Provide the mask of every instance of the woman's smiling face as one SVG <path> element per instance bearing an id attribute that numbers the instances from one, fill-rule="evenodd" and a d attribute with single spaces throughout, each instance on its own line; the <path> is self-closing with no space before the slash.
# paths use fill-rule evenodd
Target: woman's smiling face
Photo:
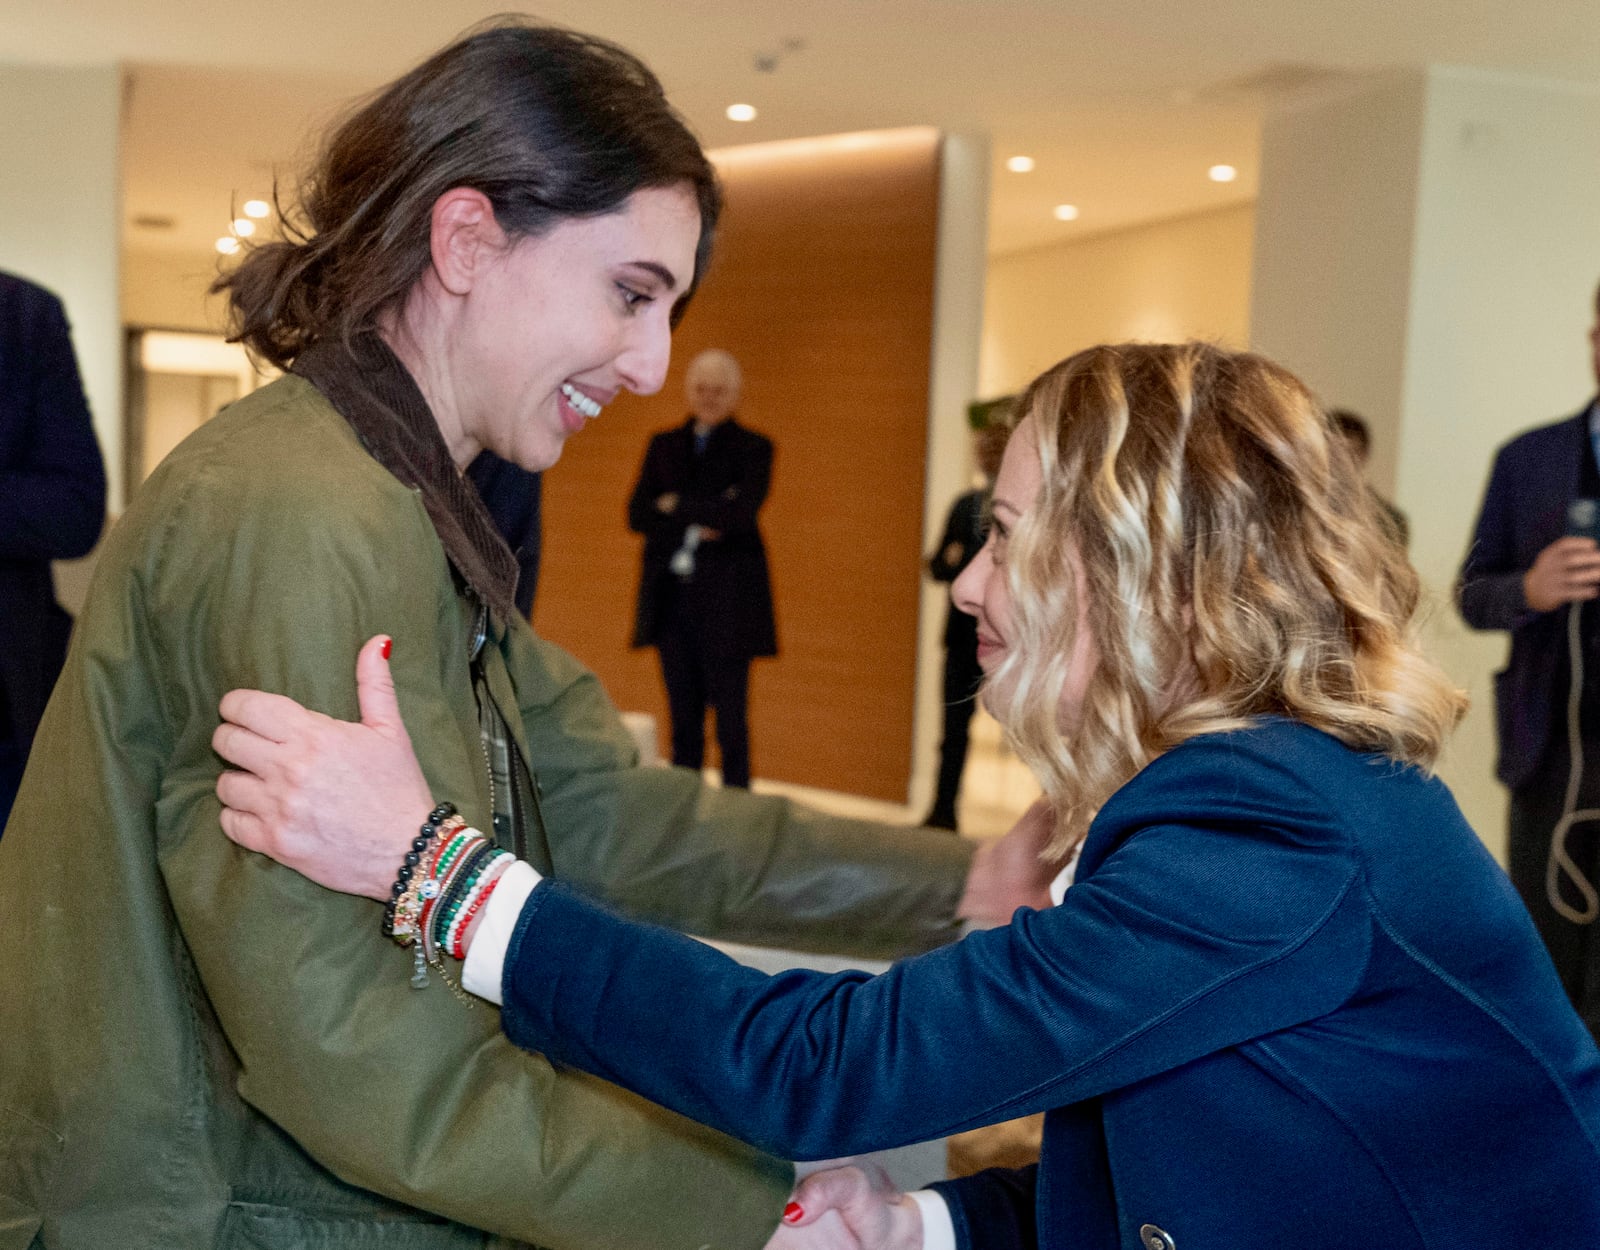
<path id="1" fill-rule="evenodd" d="M 512 241 L 477 277 L 449 337 L 451 397 L 461 432 L 467 439 L 530 471 L 542 471 L 557 462 L 565 441 L 624 389 L 644 396 L 660 390 L 668 370 L 672 309 L 692 282 L 701 222 L 699 206 L 688 185 L 636 191 L 618 211 L 601 216 L 566 219 L 544 233 Z"/>
<path id="2" fill-rule="evenodd" d="M 1021 421 L 1008 441 L 992 495 L 990 529 L 984 545 L 952 585 L 953 605 L 977 619 L 979 665 L 985 676 L 983 697 L 986 708 L 997 716 L 1003 715 L 1009 690 L 996 684 L 995 675 L 1018 644 L 1005 566 L 1012 532 L 1037 501 L 1043 483 L 1035 422 L 1031 416 Z M 1077 617 L 1071 661 L 1061 699 L 1060 720 L 1064 730 L 1077 724 L 1082 702 L 1096 659 L 1088 627 L 1084 577 L 1075 558 L 1071 563 L 1077 578 Z"/>

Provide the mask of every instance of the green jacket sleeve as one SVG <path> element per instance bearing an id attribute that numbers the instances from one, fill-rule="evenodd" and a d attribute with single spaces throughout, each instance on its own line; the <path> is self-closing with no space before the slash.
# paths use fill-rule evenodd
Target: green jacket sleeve
<path id="1" fill-rule="evenodd" d="M 633 744 L 596 677 L 565 652 L 517 625 L 505 639 L 556 874 L 632 914 L 703 936 L 763 945 L 891 959 L 948 942 L 959 932 L 955 914 L 972 856 L 972 843 L 939 833 L 825 816 L 776 797 L 704 787 L 695 773 L 675 768 L 639 768 Z"/>
<path id="2" fill-rule="evenodd" d="M 549 1247 L 757 1247 L 775 1228 L 793 1173 L 784 1165 L 608 1085 L 515 1050 L 501 1035 L 497 1012 L 457 1000 L 436 976 L 423 992 L 409 988 L 409 956 L 381 937 L 378 904 L 328 892 L 222 837 L 213 787 L 220 763 L 208 747 L 220 695 L 238 685 L 277 690 L 336 717 L 354 718 L 353 657 L 363 639 L 384 631 L 395 637 L 394 673 L 409 728 L 435 793 L 457 796 L 474 822 L 487 822 L 459 609 L 443 556 L 419 501 L 352 446 L 337 473 L 311 465 L 301 474 L 270 473 L 270 490 L 225 465 L 197 469 L 144 568 L 151 621 L 167 677 L 163 696 L 175 743 L 159 801 L 160 868 L 207 1000 L 238 1059 L 240 1094 L 340 1178 L 454 1220 Z M 227 464 L 271 464 L 274 447 L 230 448 Z"/>

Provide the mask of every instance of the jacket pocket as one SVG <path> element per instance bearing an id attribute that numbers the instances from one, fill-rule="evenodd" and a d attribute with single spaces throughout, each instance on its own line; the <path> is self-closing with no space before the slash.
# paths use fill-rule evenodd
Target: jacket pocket
<path id="1" fill-rule="evenodd" d="M 285 1206 L 234 1201 L 226 1208 L 218 1235 L 217 1250 L 484 1250 L 487 1234 L 441 1220 L 431 1220 L 421 1215 L 414 1219 L 376 1218 L 358 1215 L 323 1214 Z"/>
<path id="2" fill-rule="evenodd" d="M 45 1126 L 5 1107 L 0 1107 L 0 1187 L 0 1250 L 30 1250 L 42 1225 L 45 1208 L 64 1146 L 64 1138 Z"/>

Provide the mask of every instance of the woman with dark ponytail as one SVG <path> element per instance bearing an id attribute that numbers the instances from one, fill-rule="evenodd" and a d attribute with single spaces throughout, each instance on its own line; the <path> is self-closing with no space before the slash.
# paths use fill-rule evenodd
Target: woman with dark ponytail
<path id="1" fill-rule="evenodd" d="M 793 1179 L 790 1166 L 509 1045 L 492 1011 L 468 1007 L 439 953 L 476 909 L 493 864 L 510 852 L 631 910 L 699 933 L 787 946 L 839 943 L 887 957 L 952 937 L 959 910 L 1005 914 L 1038 874 L 952 840 L 817 817 L 770 798 L 705 791 L 695 774 L 644 768 L 593 675 L 532 633 L 512 605 L 517 565 L 461 471 L 483 449 L 537 472 L 620 392 L 653 393 L 666 373 L 671 329 L 704 272 L 720 204 L 714 170 L 647 68 L 617 46 L 561 29 L 499 22 L 457 41 L 372 97 L 334 131 L 277 239 L 253 250 L 216 284 L 231 302 L 237 338 L 288 373 L 204 425 L 152 475 L 110 538 L 0 851 L 0 910 L 13 956 L 0 964 L 0 1246 L 150 1250 L 178 1247 L 469 1247 L 497 1236 L 552 1247 L 760 1246 L 777 1225 Z M 277 692 L 318 710 L 330 735 L 360 711 L 349 660 L 376 633 L 407 707 L 406 724 L 430 786 L 459 807 L 413 812 L 415 863 L 449 848 L 457 873 L 435 899 L 408 864 L 384 906 L 328 892 L 226 839 L 222 795 L 245 803 L 251 778 L 224 770 L 212 743 L 252 758 L 272 742 L 217 728 L 219 700 L 238 686 Z M 340 820 L 333 802 L 298 815 Z"/>

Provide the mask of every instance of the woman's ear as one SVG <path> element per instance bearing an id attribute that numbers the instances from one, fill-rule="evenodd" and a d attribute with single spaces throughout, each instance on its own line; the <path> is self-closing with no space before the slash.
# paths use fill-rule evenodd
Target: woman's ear
<path id="1" fill-rule="evenodd" d="M 433 271 L 446 291 L 459 296 L 468 294 L 488 263 L 497 259 L 508 243 L 507 235 L 497 222 L 491 202 L 480 190 L 458 186 L 446 192 L 435 201 L 431 213 L 430 246 Z"/>

